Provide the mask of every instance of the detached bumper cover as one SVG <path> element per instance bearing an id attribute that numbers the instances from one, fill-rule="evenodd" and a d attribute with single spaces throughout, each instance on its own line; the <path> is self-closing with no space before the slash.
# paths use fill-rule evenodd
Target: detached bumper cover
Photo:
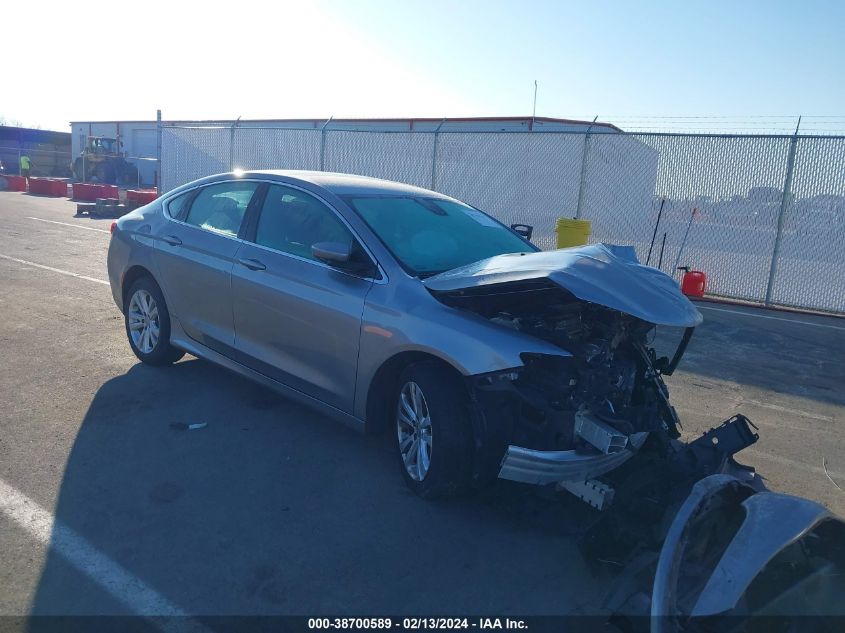
<path id="1" fill-rule="evenodd" d="M 542 451 L 510 445 L 502 461 L 499 478 L 525 483 L 539 485 L 550 484 L 565 481 L 585 481 L 613 470 L 635 455 L 635 452 L 645 441 L 649 433 L 642 432 L 629 435 L 629 448 L 609 455 L 598 453 L 585 454 L 574 451 Z"/>

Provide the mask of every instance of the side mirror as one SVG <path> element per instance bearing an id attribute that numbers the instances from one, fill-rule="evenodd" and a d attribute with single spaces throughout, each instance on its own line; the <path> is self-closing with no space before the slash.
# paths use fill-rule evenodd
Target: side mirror
<path id="1" fill-rule="evenodd" d="M 320 242 L 312 245 L 311 251 L 313 256 L 317 259 L 331 265 L 345 264 L 349 262 L 352 253 L 350 245 L 336 242 Z"/>
<path id="2" fill-rule="evenodd" d="M 521 236 L 530 241 L 533 233 L 533 226 L 525 224 L 513 224 L 509 226 L 512 230 Z"/>

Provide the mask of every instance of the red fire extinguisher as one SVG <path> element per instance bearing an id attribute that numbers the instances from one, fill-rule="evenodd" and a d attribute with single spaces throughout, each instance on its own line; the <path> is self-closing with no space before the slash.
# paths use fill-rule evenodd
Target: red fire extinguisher
<path id="1" fill-rule="evenodd" d="M 683 294 L 693 297 L 701 297 L 704 295 L 706 283 L 706 276 L 704 272 L 695 270 L 691 270 L 689 266 L 682 266 L 677 269 L 685 271 L 682 279 L 681 288 Z"/>

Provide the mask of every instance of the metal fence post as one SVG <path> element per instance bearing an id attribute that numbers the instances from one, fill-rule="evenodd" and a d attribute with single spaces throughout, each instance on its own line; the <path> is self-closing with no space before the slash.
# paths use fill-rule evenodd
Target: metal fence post
<path id="1" fill-rule="evenodd" d="M 235 130 L 239 122 L 241 117 L 239 116 L 233 123 L 230 128 L 230 137 L 229 160 L 229 171 L 234 171 L 234 152 Z"/>
<path id="2" fill-rule="evenodd" d="M 578 194 L 575 217 L 576 219 L 580 219 L 582 215 L 587 173 L 587 162 L 588 160 L 592 126 L 597 120 L 598 116 L 596 116 L 588 128 L 585 134 L 581 168 L 580 173 Z"/>
<path id="3" fill-rule="evenodd" d="M 326 127 L 329 125 L 333 118 L 333 114 L 322 126 L 320 131 L 321 135 L 320 144 L 320 171 L 324 171 L 325 149 Z"/>
<path id="4" fill-rule="evenodd" d="M 437 154 L 439 137 L 439 133 L 442 126 L 445 123 L 446 119 L 444 118 L 437 127 L 434 133 L 432 161 L 431 174 L 431 190 L 436 191 L 436 176 Z"/>
<path id="5" fill-rule="evenodd" d="M 157 112 L 157 153 L 156 157 L 157 161 L 157 172 L 154 180 L 158 193 L 162 193 L 162 162 L 161 158 L 162 150 L 162 119 L 160 108 Z"/>
<path id="6" fill-rule="evenodd" d="M 234 123 L 230 128 L 230 135 L 229 142 L 230 140 L 229 157 L 229 171 L 233 171 L 234 167 L 234 143 L 235 127 Z"/>
<path id="7" fill-rule="evenodd" d="M 773 251 L 765 298 L 765 305 L 771 305 L 771 301 L 773 293 L 783 235 L 784 224 L 786 213 L 791 203 L 791 192 L 795 162 L 798 138 L 798 127 L 791 139 L 787 160 L 786 174 L 781 202 L 778 215 L 776 236 Z"/>

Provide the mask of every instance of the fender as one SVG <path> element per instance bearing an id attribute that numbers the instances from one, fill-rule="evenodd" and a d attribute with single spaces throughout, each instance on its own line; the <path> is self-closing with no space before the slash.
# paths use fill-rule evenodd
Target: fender
<path id="1" fill-rule="evenodd" d="M 553 344 L 535 337 L 499 326 L 472 312 L 450 307 L 435 300 L 421 282 L 417 284 L 375 284 L 367 297 L 362 316 L 358 369 L 354 410 L 356 418 L 365 419 L 367 407 L 366 398 L 373 377 L 384 362 L 402 352 L 423 352 L 443 360 L 465 376 L 501 371 L 524 366 L 520 354 L 529 353 L 563 356 L 572 356 L 569 352 Z"/>

